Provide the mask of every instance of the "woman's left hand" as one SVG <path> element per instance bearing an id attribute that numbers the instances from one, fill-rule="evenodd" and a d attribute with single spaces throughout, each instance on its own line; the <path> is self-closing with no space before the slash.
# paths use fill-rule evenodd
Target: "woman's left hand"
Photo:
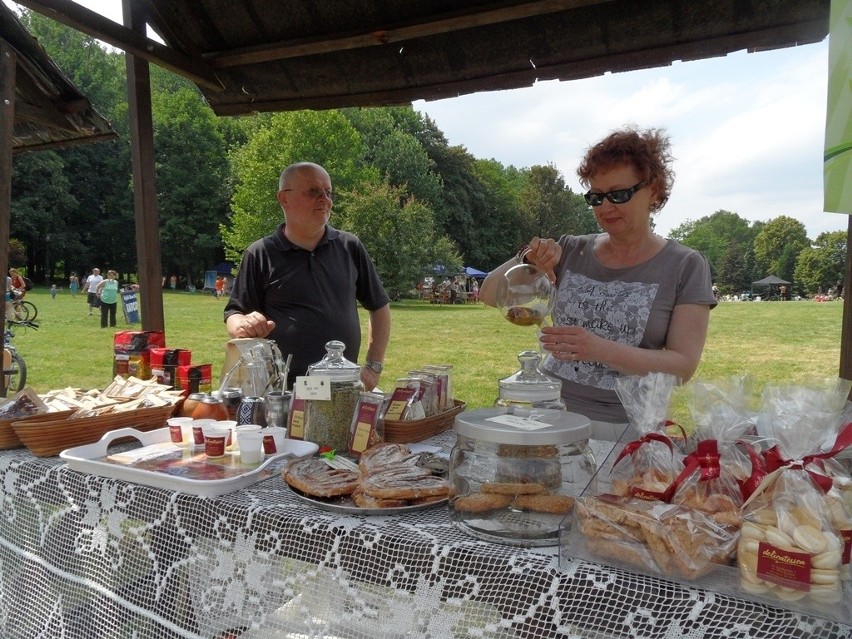
<path id="1" fill-rule="evenodd" d="M 599 338 L 585 329 L 572 326 L 555 326 L 553 327 L 542 327 L 540 341 L 544 349 L 548 351 L 555 359 L 563 361 L 599 361 L 600 357 L 597 351 Z"/>

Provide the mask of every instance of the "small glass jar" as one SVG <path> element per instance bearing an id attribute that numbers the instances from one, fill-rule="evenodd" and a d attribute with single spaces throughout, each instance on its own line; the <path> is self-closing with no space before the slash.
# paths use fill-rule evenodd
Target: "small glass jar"
<path id="1" fill-rule="evenodd" d="M 559 410 L 565 410 L 565 404 L 561 397 L 561 382 L 547 375 L 540 370 L 539 365 L 543 356 L 537 351 L 529 350 L 521 352 L 517 357 L 522 367 L 515 374 L 498 381 L 499 395 L 495 402 L 495 406 L 505 407 L 516 406 L 527 408 L 541 408 Z"/>
<path id="2" fill-rule="evenodd" d="M 345 346 L 343 342 L 335 340 L 326 344 L 327 355 L 318 362 L 308 367 L 308 376 L 325 376 L 329 379 L 330 399 L 307 399 L 305 403 L 304 426 L 304 440 L 316 443 L 322 448 L 328 448 L 336 450 L 338 454 L 347 455 L 350 427 L 363 386 L 360 380 L 361 367 L 345 358 L 344 354 Z"/>
<path id="3" fill-rule="evenodd" d="M 450 515 L 456 526 L 475 537 L 489 541 L 522 546 L 558 545 L 561 522 L 573 513 L 574 500 L 590 486 L 598 467 L 588 443 L 592 422 L 584 416 L 560 410 L 534 409 L 526 417 L 511 413 L 510 408 L 496 407 L 463 412 L 455 420 L 457 440 L 451 454 L 449 474 L 451 485 Z"/>

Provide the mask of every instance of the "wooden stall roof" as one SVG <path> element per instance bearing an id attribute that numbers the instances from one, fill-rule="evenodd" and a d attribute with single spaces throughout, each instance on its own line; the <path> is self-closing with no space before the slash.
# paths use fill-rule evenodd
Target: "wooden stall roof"
<path id="1" fill-rule="evenodd" d="M 19 21 L 16 15 L 4 4 L 0 2 L 0 37 L 14 49 L 16 57 L 14 121 L 12 141 L 12 153 L 98 141 L 117 137 L 109 122 L 94 109 L 88 99 L 76 88 Z"/>
<path id="2" fill-rule="evenodd" d="M 433 100 L 476 92 L 524 87 L 542 80 L 567 80 L 667 65 L 674 61 L 723 56 L 733 51 L 777 48 L 821 41 L 828 33 L 829 0 L 387 0 L 353 2 L 343 0 L 125 0 L 162 39 L 166 46 L 143 37 L 68 0 L 18 0 L 19 3 L 194 80 L 219 116 L 269 111 L 405 104 L 418 99 Z"/>

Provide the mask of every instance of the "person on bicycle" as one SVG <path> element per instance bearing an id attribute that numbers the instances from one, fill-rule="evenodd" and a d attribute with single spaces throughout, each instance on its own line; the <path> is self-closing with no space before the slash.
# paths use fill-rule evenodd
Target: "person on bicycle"
<path id="1" fill-rule="evenodd" d="M 23 278 L 20 274 L 18 270 L 14 268 L 9 268 L 9 274 L 11 278 L 11 284 L 13 291 L 13 296 L 17 299 L 23 299 L 26 293 L 26 284 Z"/>

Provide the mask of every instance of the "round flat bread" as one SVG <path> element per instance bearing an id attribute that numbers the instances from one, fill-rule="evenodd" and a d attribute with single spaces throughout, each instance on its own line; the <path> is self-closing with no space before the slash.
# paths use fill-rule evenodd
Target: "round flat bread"
<path id="1" fill-rule="evenodd" d="M 357 487 L 361 477 L 360 473 L 356 472 L 332 468 L 321 458 L 305 458 L 295 460 L 289 463 L 282 473 L 284 480 L 292 487 L 308 495 L 326 498 L 352 494 Z"/>
<path id="2" fill-rule="evenodd" d="M 415 466 L 400 465 L 386 468 L 372 473 L 361 480 L 361 489 L 365 494 L 378 499 L 401 499 L 405 500 L 418 499 L 431 496 L 448 495 L 449 491 L 449 483 L 444 479 L 434 476 L 426 469 Z"/>
<path id="3" fill-rule="evenodd" d="M 365 475 L 396 465 L 415 465 L 418 457 L 416 454 L 412 454 L 407 445 L 396 443 L 382 443 L 368 449 L 362 453 L 359 462 L 359 467 L 362 474 Z"/>

